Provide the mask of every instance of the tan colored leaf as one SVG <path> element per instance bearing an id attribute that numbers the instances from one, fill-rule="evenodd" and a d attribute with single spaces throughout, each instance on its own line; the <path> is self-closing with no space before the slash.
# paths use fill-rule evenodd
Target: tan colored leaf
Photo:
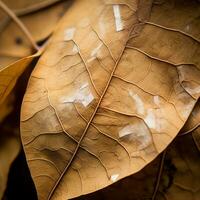
<path id="1" fill-rule="evenodd" d="M 0 69 L 13 63 L 14 62 L 15 62 L 20 59 L 16 57 L 4 56 L 0 56 Z"/>
<path id="2" fill-rule="evenodd" d="M 4 68 L 0 68 L 0 112 L 0 123 L 11 110 L 12 109 L 10 104 L 12 101 L 12 96 L 13 95 L 9 96 L 17 81 L 20 76 L 28 66 L 34 58 L 38 57 L 41 53 L 42 52 L 39 52 L 31 56 L 26 57 L 15 62 Z"/>
<path id="3" fill-rule="evenodd" d="M 197 40 L 183 33 L 166 29 L 158 25 L 144 24 L 148 19 L 152 2 L 127 0 L 92 1 L 82 0 L 76 0 L 72 5 L 62 20 L 52 39 L 51 44 L 39 61 L 30 79 L 27 91 L 23 102 L 21 120 L 22 139 L 28 162 L 37 190 L 39 199 L 54 199 L 58 200 L 71 198 L 97 190 L 140 170 L 155 158 L 175 137 L 184 124 L 192 110 L 198 98 L 198 92 L 191 93 L 192 85 L 190 79 L 198 72 L 200 46 Z M 186 79 L 189 84 L 182 84 Z M 200 78 L 196 77 L 197 81 L 198 84 Z"/>
<path id="4" fill-rule="evenodd" d="M 0 137 L 0 200 L 3 196 L 4 192 L 6 188 L 7 183 L 7 179 L 10 167 L 12 163 L 18 154 L 20 149 L 20 142 L 18 138 L 13 136 L 7 135 L 5 134 L 4 136 L 1 132 Z"/>
<path id="5" fill-rule="evenodd" d="M 17 2 L 14 0 L 2 0 L 6 5 L 12 9 L 15 13 L 20 14 L 26 14 L 34 11 L 38 11 L 40 9 L 44 8 L 53 4 L 62 0 L 17 0 Z"/>
<path id="6" fill-rule="evenodd" d="M 21 15 L 20 19 L 31 33 L 33 38 L 36 42 L 38 42 L 48 37 L 52 32 L 57 24 L 57 23 L 61 16 L 66 10 L 70 1 L 64 1 L 60 3 L 45 9 L 28 15 L 22 16 Z M 33 53 L 32 45 L 21 30 L 19 28 L 13 21 L 9 21 L 8 24 L 3 27 L 4 28 L 0 33 L 0 55 L 5 57 L 6 56 L 15 57 L 13 58 L 20 57 L 24 57 L 29 55 Z"/>

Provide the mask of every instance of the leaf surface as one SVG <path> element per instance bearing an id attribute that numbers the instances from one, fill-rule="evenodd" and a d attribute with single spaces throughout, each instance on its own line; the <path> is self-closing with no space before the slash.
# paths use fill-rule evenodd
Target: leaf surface
<path id="1" fill-rule="evenodd" d="M 200 77 L 195 76 L 199 69 L 199 59 L 198 54 L 200 50 L 199 42 L 186 34 L 168 30 L 158 25 L 160 19 L 153 24 L 147 23 L 151 5 L 150 1 L 115 0 L 105 1 L 95 0 L 91 2 L 84 0 L 76 0 L 63 18 L 54 34 L 51 44 L 40 59 L 34 71 L 31 76 L 23 103 L 21 118 L 21 131 L 23 143 L 31 173 L 37 189 L 39 199 L 67 199 L 98 190 L 124 177 L 137 172 L 154 159 L 175 137 L 186 121 L 198 98 L 198 92 L 191 93 L 192 84 L 190 78 L 194 76 L 198 85 Z M 189 84 L 182 84 L 186 79 Z"/>

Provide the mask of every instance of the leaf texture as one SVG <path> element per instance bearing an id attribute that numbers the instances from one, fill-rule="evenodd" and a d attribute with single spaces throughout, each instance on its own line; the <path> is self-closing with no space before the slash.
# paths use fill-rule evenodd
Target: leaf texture
<path id="1" fill-rule="evenodd" d="M 67 199 L 98 190 L 124 177 L 137 172 L 154 159 L 173 140 L 188 118 L 199 96 L 197 89 L 199 85 L 200 77 L 196 76 L 199 71 L 199 56 L 200 48 L 198 40 L 181 32 L 164 28 L 159 18 L 154 17 L 160 8 L 153 8 L 151 17 L 148 21 L 151 5 L 151 1 L 113 0 L 106 1 L 100 0 L 89 1 L 85 0 L 76 0 L 63 18 L 54 34 L 51 44 L 40 59 L 30 79 L 23 103 L 21 118 L 21 132 L 23 143 L 31 173 L 37 189 L 39 199 Z M 195 76 L 195 84 L 190 80 Z"/>

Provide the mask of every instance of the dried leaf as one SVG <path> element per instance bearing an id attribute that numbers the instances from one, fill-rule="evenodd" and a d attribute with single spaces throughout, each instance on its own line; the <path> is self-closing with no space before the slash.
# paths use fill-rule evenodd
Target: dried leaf
<path id="1" fill-rule="evenodd" d="M 38 57 L 41 53 L 41 51 L 39 51 L 39 52 L 31 56 L 29 56 L 19 60 L 20 61 L 15 62 L 4 68 L 0 68 L 0 111 L 1 109 L 0 116 L 0 122 L 9 114 L 12 109 L 12 96 L 11 92 L 15 85 L 17 81 L 20 76 L 28 66 L 33 60 L 34 58 Z"/>
<path id="2" fill-rule="evenodd" d="M 61 16 L 66 10 L 68 6 L 70 1 L 64 1 L 60 3 L 53 6 L 37 12 L 28 15 L 22 16 L 21 15 L 20 19 L 31 33 L 33 38 L 36 42 L 43 40 L 49 36 L 52 32 Z M 19 57 L 18 58 L 27 56 L 33 53 L 32 45 L 21 30 L 19 28 L 13 21 L 9 21 L 11 22 L 9 23 L 2 28 L 5 28 L 1 31 L 0 36 L 0 55 L 5 57 L 5 56 L 13 58 Z"/>
<path id="3" fill-rule="evenodd" d="M 0 200 L 3 196 L 4 192 L 6 188 L 7 183 L 7 179 L 10 167 L 12 163 L 18 154 L 20 149 L 20 142 L 18 138 L 16 137 L 1 133 L 0 136 Z"/>
<path id="4" fill-rule="evenodd" d="M 16 1 L 14 0 L 2 0 L 4 3 L 16 13 L 22 15 L 22 14 L 26 14 L 31 12 L 40 10 L 41 9 L 51 5 L 57 2 L 62 1 L 60 0 L 18 0 L 16 4 Z"/>
<path id="5" fill-rule="evenodd" d="M 151 2 L 141 1 L 125 0 L 94 1 L 76 0 L 62 20 L 52 39 L 51 44 L 39 61 L 30 79 L 27 91 L 23 102 L 21 120 L 22 139 L 28 162 L 37 190 L 39 199 L 68 199 L 100 189 L 124 177 L 139 171 L 156 157 L 175 137 L 184 124 L 192 110 L 198 98 L 198 92 L 191 93 L 190 77 L 196 77 L 194 70 L 198 71 L 200 46 L 197 40 L 183 33 L 166 29 L 158 25 L 145 24 L 143 29 L 144 21 L 147 21 L 151 6 Z M 182 84 L 186 79 L 189 84 Z"/>

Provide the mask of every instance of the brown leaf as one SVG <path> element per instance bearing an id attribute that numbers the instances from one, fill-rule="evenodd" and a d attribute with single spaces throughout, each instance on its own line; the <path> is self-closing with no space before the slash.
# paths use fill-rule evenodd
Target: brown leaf
<path id="1" fill-rule="evenodd" d="M 15 62 L 11 64 L 4 68 L 0 68 L 0 111 L 1 109 L 0 116 L 0 122 L 9 114 L 12 109 L 12 95 L 11 93 L 18 79 L 24 71 L 29 65 L 34 58 L 38 57 L 41 53 L 41 51 L 39 51 L 39 52 L 31 56 L 26 57 Z"/>
<path id="2" fill-rule="evenodd" d="M 68 6 L 70 1 L 64 1 L 60 3 L 37 12 L 29 14 L 30 15 L 21 16 L 20 19 L 30 32 L 35 42 L 38 42 L 45 39 L 46 38 L 52 33 L 57 23 L 61 16 L 66 10 Z M 33 53 L 32 45 L 21 30 L 19 28 L 13 21 L 9 21 L 8 24 L 3 26 L 3 30 L 0 33 L 0 56 L 8 57 L 9 56 L 11 60 L 14 56 L 14 58 L 18 58 L 27 56 Z"/>
<path id="3" fill-rule="evenodd" d="M 161 27 L 158 20 L 154 24 L 146 23 L 152 2 L 127 0 L 92 1 L 82 0 L 76 0 L 64 17 L 54 35 L 51 44 L 39 61 L 31 77 L 22 107 L 21 123 L 22 139 L 28 162 L 38 193 L 39 199 L 68 199 L 100 189 L 124 177 L 137 172 L 154 159 L 175 137 L 184 124 L 192 110 L 198 98 L 198 92 L 191 92 L 193 86 L 189 81 L 198 71 L 200 46 L 197 40 L 183 33 Z M 184 85 L 185 79 L 190 84 Z M 196 77 L 198 84 L 200 78 Z M 143 29 L 144 20 L 146 22 Z"/>
<path id="4" fill-rule="evenodd" d="M 6 188 L 7 183 L 7 179 L 10 167 L 12 163 L 18 154 L 20 149 L 20 142 L 18 138 L 16 137 L 1 133 L 0 136 L 0 200 L 3 196 L 3 194 Z"/>
<path id="5" fill-rule="evenodd" d="M 18 0 L 16 4 L 16 1 L 14 0 L 2 0 L 4 3 L 16 13 L 22 15 L 22 14 L 26 14 L 31 12 L 40 10 L 41 9 L 51 5 L 57 2 L 62 1 L 60 0 Z"/>

